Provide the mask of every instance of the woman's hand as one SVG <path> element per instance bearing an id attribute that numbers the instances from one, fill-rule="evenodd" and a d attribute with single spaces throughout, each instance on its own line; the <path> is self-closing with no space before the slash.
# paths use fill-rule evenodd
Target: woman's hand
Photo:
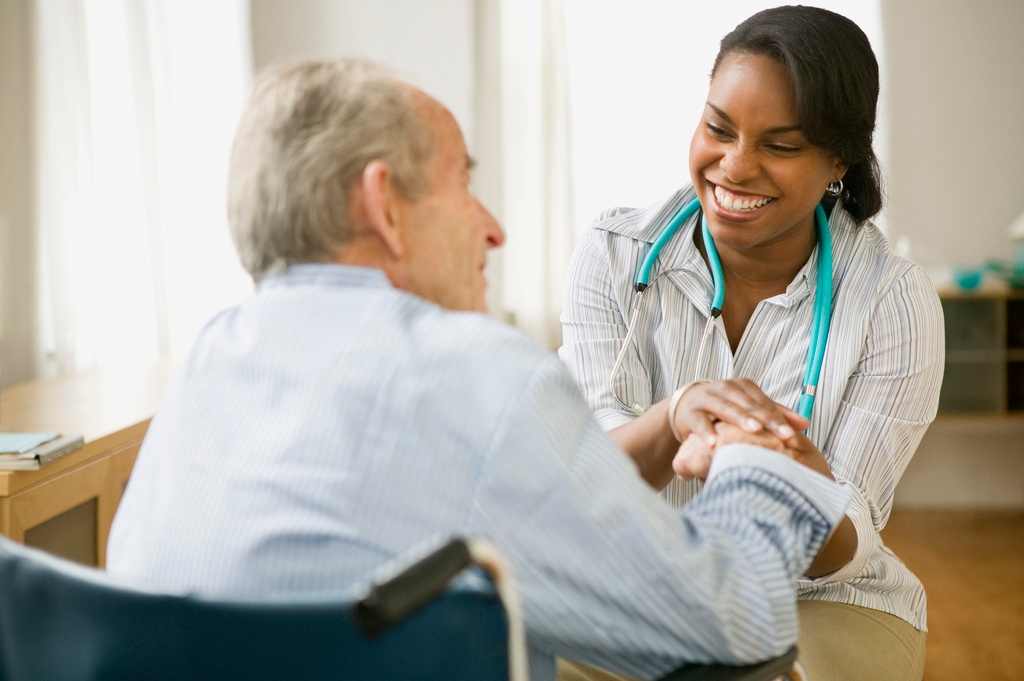
<path id="1" fill-rule="evenodd" d="M 742 378 L 694 384 L 687 388 L 668 417 L 673 430 L 684 443 L 692 433 L 713 447 L 717 439 L 715 425 L 719 422 L 729 423 L 747 433 L 755 434 L 766 431 L 785 443 L 795 447 L 797 443 L 793 440 L 798 430 L 805 430 L 809 425 L 806 419 L 795 412 L 773 401 L 752 380 Z"/>
<path id="2" fill-rule="evenodd" d="M 788 444 L 798 430 L 807 428 L 807 421 L 789 409 L 774 402 L 763 393 L 755 383 L 746 378 L 693 384 L 685 389 L 679 399 L 669 398 L 661 400 L 636 419 L 611 430 L 609 434 L 634 460 L 642 477 L 655 489 L 661 490 L 677 475 L 673 467 L 674 458 L 680 450 L 680 444 L 694 434 L 710 449 L 716 443 L 715 423 L 729 423 L 749 434 L 765 433 Z M 703 463 L 694 462 L 692 477 L 703 477 L 710 462 L 710 450 L 701 455 L 706 459 Z"/>

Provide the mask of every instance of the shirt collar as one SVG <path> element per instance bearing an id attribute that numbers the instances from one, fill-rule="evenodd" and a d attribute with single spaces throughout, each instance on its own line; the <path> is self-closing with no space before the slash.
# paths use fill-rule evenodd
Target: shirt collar
<path id="1" fill-rule="evenodd" d="M 284 271 L 264 278 L 259 285 L 260 290 L 299 286 L 319 286 L 353 288 L 372 288 L 376 289 L 393 288 L 392 284 L 384 272 L 378 268 L 352 266 L 333 263 L 302 263 L 288 266 Z"/>
<path id="2" fill-rule="evenodd" d="M 683 289 L 695 288 L 692 292 L 695 296 L 709 295 L 703 289 L 710 291 L 711 282 L 710 274 L 693 241 L 693 234 L 698 222 L 699 211 L 685 223 L 663 249 L 651 273 L 652 282 L 660 273 L 665 273 Z M 611 210 L 609 218 L 596 225 L 595 228 L 623 235 L 646 244 L 653 244 L 673 216 L 696 196 L 691 185 L 686 185 L 665 199 L 641 211 Z M 816 247 L 808 260 L 798 272 L 784 293 L 769 300 L 787 307 L 797 303 L 811 294 L 817 274 L 818 252 Z M 851 247 L 857 226 L 851 215 L 837 204 L 830 220 L 834 267 L 845 260 L 846 253 Z M 697 280 L 688 286 L 682 282 L 693 275 Z M 834 281 L 841 279 L 842 272 L 833 271 Z M 614 219 L 622 214 L 625 219 Z"/>
<path id="3" fill-rule="evenodd" d="M 650 244 L 656 240 L 673 216 L 693 199 L 696 195 L 691 185 L 687 184 L 664 199 L 644 209 L 615 208 L 604 212 L 593 228 L 615 233 Z M 688 228 L 689 224 L 681 227 L 677 237 Z M 696 222 L 692 218 L 689 223 Z"/>

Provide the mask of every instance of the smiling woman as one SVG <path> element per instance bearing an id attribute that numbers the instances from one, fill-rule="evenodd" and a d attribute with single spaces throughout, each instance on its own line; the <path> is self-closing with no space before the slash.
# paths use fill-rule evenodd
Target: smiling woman
<path id="1" fill-rule="evenodd" d="M 610 209 L 594 225 L 575 253 L 564 298 L 562 355 L 602 425 L 635 460 L 645 479 L 679 505 L 694 498 L 718 446 L 744 441 L 791 457 L 852 491 L 848 513 L 798 584 L 801 623 L 800 658 L 812 679 L 921 679 L 926 623 L 923 586 L 882 544 L 879 534 L 889 517 L 895 486 L 935 413 L 942 373 L 943 335 L 941 308 L 929 278 L 920 267 L 895 255 L 870 219 L 882 208 L 881 182 L 872 143 L 879 87 L 877 62 L 866 36 L 853 21 L 827 10 L 800 6 L 775 8 L 754 14 L 722 40 L 688 154 L 691 183 L 644 210 Z M 635 277 L 641 261 L 646 280 Z"/>

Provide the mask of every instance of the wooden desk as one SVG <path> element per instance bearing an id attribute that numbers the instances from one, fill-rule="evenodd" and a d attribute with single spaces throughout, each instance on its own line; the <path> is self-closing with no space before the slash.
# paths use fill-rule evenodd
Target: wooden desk
<path id="1" fill-rule="evenodd" d="M 170 360 L 143 367 L 91 371 L 79 375 L 24 383 L 0 390 L 0 431 L 50 431 L 84 435 L 85 447 L 36 471 L 0 471 L 0 532 L 13 539 L 86 564 L 104 567 L 109 529 L 150 420 L 174 368 Z"/>

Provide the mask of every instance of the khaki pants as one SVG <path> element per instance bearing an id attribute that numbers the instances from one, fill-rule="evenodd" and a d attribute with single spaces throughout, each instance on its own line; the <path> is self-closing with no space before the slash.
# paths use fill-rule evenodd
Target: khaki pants
<path id="1" fill-rule="evenodd" d="M 798 606 L 801 633 L 797 644 L 799 659 L 809 681 L 922 681 L 924 668 L 925 632 L 920 632 L 900 618 L 878 611 L 856 606 L 818 601 L 799 601 Z M 558 665 L 558 681 L 631 681 L 631 677 L 621 676 L 599 669 L 559 660 Z"/>
<path id="2" fill-rule="evenodd" d="M 800 633 L 797 645 L 799 658 L 807 673 L 808 681 L 919 681 L 923 678 L 926 635 L 901 619 L 880 611 L 844 604 L 810 600 L 799 602 Z"/>

